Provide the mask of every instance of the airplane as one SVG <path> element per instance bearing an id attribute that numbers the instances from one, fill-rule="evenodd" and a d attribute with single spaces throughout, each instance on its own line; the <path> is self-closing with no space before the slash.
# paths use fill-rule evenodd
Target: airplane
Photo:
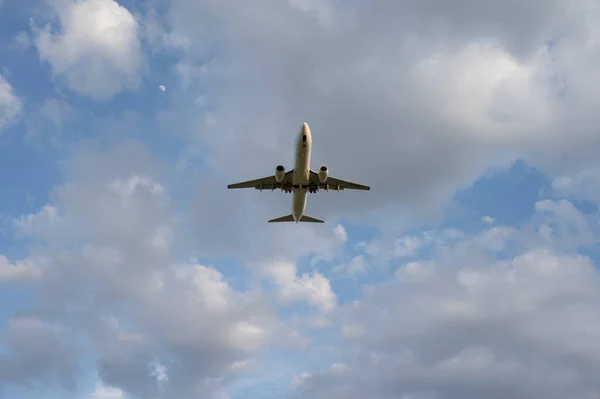
<path id="1" fill-rule="evenodd" d="M 332 189 L 339 191 L 346 189 L 363 190 L 370 190 L 370 187 L 331 177 L 326 166 L 320 166 L 318 173 L 310 169 L 312 139 L 311 130 L 307 123 L 303 123 L 296 140 L 295 163 L 295 168 L 285 173 L 285 167 L 279 164 L 275 170 L 275 174 L 263 178 L 227 185 L 227 189 L 252 188 L 259 190 L 268 189 L 272 191 L 280 188 L 282 192 L 293 193 L 292 214 L 270 220 L 269 223 L 292 222 L 324 223 L 324 221 L 305 215 L 307 193 L 315 193 L 322 189 L 328 191 Z"/>

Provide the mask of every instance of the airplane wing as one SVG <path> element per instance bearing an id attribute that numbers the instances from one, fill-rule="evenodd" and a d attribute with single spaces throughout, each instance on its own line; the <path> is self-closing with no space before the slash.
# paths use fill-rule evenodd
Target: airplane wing
<path id="1" fill-rule="evenodd" d="M 321 183 L 318 177 L 318 173 L 311 170 L 310 173 L 310 185 L 315 188 L 327 190 L 342 190 L 346 189 L 361 190 L 369 191 L 371 187 L 339 179 L 332 177 L 328 177 L 325 183 Z"/>
<path id="2" fill-rule="evenodd" d="M 228 185 L 227 188 L 229 189 L 250 188 L 254 188 L 258 190 L 267 190 L 280 189 L 291 188 L 292 184 L 292 175 L 293 169 L 285 173 L 284 177 L 281 182 L 277 182 L 277 181 L 274 175 L 266 177 L 248 181 Z"/>

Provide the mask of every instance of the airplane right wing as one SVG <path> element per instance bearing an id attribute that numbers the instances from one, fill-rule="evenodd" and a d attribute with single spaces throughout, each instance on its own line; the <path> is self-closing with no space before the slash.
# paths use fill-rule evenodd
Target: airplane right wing
<path id="1" fill-rule="evenodd" d="M 284 177 L 281 182 L 277 182 L 277 181 L 274 175 L 266 177 L 248 181 L 228 185 L 227 188 L 229 189 L 250 188 L 254 188 L 258 190 L 288 189 L 292 189 L 292 177 L 293 169 L 285 173 Z"/>
<path id="2" fill-rule="evenodd" d="M 311 170 L 310 173 L 310 185 L 319 189 L 330 190 L 340 190 L 340 191 L 345 189 L 362 190 L 368 191 L 371 187 L 363 185 L 339 179 L 332 177 L 328 177 L 325 183 L 321 183 L 318 177 L 318 173 Z"/>

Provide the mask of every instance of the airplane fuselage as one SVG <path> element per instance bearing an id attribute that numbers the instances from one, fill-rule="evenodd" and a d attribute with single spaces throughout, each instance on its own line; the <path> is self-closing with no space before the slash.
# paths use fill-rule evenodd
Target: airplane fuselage
<path id="1" fill-rule="evenodd" d="M 304 123 L 297 137 L 295 153 L 295 165 L 292 177 L 292 182 L 293 186 L 292 191 L 293 198 L 292 211 L 293 218 L 296 223 L 300 220 L 306 208 L 308 185 L 310 177 L 310 164 L 312 140 L 310 128 L 306 123 Z"/>

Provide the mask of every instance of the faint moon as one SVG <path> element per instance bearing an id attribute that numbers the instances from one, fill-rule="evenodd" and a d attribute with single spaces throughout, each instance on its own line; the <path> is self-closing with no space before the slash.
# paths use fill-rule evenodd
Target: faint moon
<path id="1" fill-rule="evenodd" d="M 164 92 L 166 91 L 166 87 L 163 85 L 161 85 L 160 84 L 159 89 Z"/>

